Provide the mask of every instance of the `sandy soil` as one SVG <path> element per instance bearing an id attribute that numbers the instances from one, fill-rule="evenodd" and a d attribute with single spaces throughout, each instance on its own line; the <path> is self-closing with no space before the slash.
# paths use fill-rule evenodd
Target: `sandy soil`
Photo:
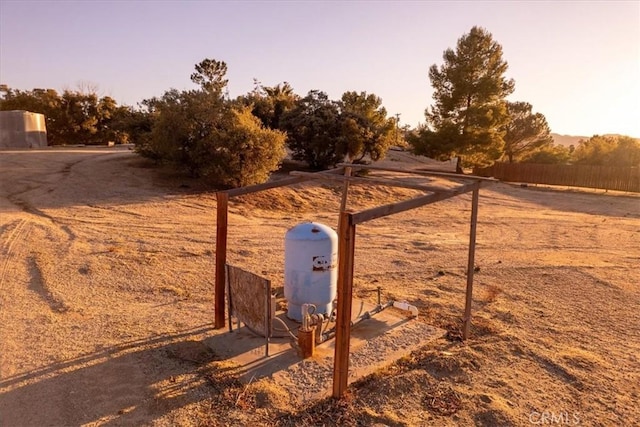
<path id="1" fill-rule="evenodd" d="M 385 298 L 406 299 L 421 308 L 420 320 L 449 330 L 446 337 L 352 386 L 345 401 L 324 400 L 301 407 L 287 389 L 269 378 L 243 385 L 230 367 L 202 343 L 212 332 L 216 197 L 190 180 L 159 171 L 126 149 L 80 148 L 0 152 L 0 426 L 87 425 L 536 425 L 636 425 L 640 424 L 640 200 L 639 196 L 560 188 L 526 188 L 502 183 L 481 191 L 472 339 L 462 344 L 458 339 L 463 309 L 470 201 L 468 195 L 359 226 L 356 244 L 356 294 L 374 300 L 375 287 L 383 286 Z M 315 220 L 336 226 L 340 188 L 307 184 L 244 198 L 231 204 L 228 260 L 282 284 L 284 231 L 303 220 Z M 411 190 L 351 187 L 349 206 L 358 209 L 414 195 Z M 398 152 L 388 162 L 395 166 L 424 166 Z"/>

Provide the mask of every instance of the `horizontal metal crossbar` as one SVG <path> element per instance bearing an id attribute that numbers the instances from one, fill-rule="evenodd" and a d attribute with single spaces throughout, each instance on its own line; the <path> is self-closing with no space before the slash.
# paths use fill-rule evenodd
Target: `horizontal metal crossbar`
<path id="1" fill-rule="evenodd" d="M 340 163 L 337 167 L 350 167 L 354 169 L 364 169 L 377 170 L 410 174 L 426 176 L 435 176 L 446 177 L 455 179 L 493 182 L 497 182 L 499 181 L 493 178 L 481 177 L 473 175 L 467 175 L 455 173 L 433 171 L 417 170 L 409 170 L 400 168 L 396 168 L 374 165 L 353 164 L 347 163 Z"/>

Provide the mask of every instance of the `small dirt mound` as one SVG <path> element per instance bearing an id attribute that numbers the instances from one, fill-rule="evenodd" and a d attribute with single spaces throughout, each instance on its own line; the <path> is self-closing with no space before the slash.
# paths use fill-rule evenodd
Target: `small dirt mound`
<path id="1" fill-rule="evenodd" d="M 233 199 L 234 203 L 239 207 L 269 211 L 284 212 L 335 211 L 339 209 L 343 188 L 343 184 L 329 184 L 316 181 L 303 183 L 269 190 L 238 197 Z M 369 185 L 351 184 L 348 191 L 347 209 L 359 210 L 408 199 L 420 194 L 418 191 L 408 189 L 377 185 Z"/>
<path id="2" fill-rule="evenodd" d="M 284 411 L 291 407 L 291 398 L 288 392 L 282 387 L 267 380 L 261 380 L 250 385 L 249 390 L 254 399 L 256 408 L 269 408 Z"/>
<path id="3" fill-rule="evenodd" d="M 476 367 L 464 358 L 464 355 L 459 353 L 441 352 L 434 352 L 428 356 L 422 361 L 422 365 L 430 374 L 439 379 L 446 378 L 465 379 L 471 370 L 476 369 Z"/>

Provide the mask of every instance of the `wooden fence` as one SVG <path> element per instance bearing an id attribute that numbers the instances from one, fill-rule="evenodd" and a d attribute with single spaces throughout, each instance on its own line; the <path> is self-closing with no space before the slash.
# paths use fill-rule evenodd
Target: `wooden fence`
<path id="1" fill-rule="evenodd" d="M 474 174 L 486 177 L 493 177 L 502 181 L 528 183 L 583 187 L 632 192 L 640 192 L 640 168 L 634 167 L 593 166 L 581 165 L 559 165 L 512 163 L 496 163 L 491 167 L 474 169 Z"/>

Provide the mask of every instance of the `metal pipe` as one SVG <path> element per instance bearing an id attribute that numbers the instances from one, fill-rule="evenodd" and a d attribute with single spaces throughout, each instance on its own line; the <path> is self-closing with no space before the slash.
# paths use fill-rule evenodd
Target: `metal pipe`
<path id="1" fill-rule="evenodd" d="M 302 304 L 301 310 L 302 320 L 302 330 L 304 331 L 308 331 L 309 329 L 310 318 L 309 315 L 309 304 L 304 303 L 306 304 Z"/>
<path id="2" fill-rule="evenodd" d="M 410 304 L 405 301 L 394 301 L 393 306 L 397 308 L 405 311 L 409 311 L 411 313 L 411 317 L 417 317 L 418 315 L 418 310 L 416 306 Z"/>
<path id="3" fill-rule="evenodd" d="M 281 319 L 277 317 L 275 317 L 271 320 L 276 321 L 283 325 L 285 329 L 282 331 L 286 331 L 292 339 L 296 341 L 297 343 L 297 337 L 293 333 L 285 322 Z"/>
<path id="4" fill-rule="evenodd" d="M 354 320 L 350 322 L 350 326 L 355 326 L 364 320 L 372 318 L 375 315 L 387 308 L 394 305 L 393 300 L 384 304 L 379 304 L 373 309 L 365 312 L 360 315 Z M 336 332 L 335 327 L 323 333 L 320 336 L 318 343 L 321 343 L 333 338 Z"/>
<path id="5" fill-rule="evenodd" d="M 354 320 L 351 321 L 351 325 L 353 326 L 358 324 L 359 323 L 364 320 L 369 319 L 376 314 L 389 307 L 395 304 L 391 301 L 385 304 L 380 304 L 371 310 L 367 311 L 363 313 Z"/>

